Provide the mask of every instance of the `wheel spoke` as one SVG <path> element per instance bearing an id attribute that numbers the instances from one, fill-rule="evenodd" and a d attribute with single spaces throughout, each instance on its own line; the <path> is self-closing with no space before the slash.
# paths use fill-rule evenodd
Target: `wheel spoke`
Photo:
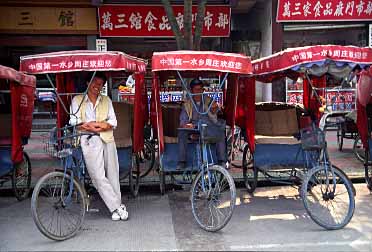
<path id="1" fill-rule="evenodd" d="M 204 229 L 211 231 L 217 231 L 227 224 L 228 221 L 231 217 L 234 206 L 230 204 L 233 202 L 232 196 L 236 194 L 231 191 L 236 189 L 229 181 L 226 176 L 222 171 L 222 168 L 217 166 L 211 166 L 208 173 L 203 174 L 199 174 L 193 184 L 192 193 L 192 207 L 194 216 L 199 225 Z"/>
<path id="2" fill-rule="evenodd" d="M 46 175 L 41 179 L 35 187 L 34 192 L 37 196 L 33 195 L 32 208 L 36 210 L 31 212 L 34 214 L 38 228 L 43 234 L 52 239 L 61 240 L 68 238 L 76 233 L 82 223 L 85 212 L 85 208 L 84 197 L 79 185 L 74 181 L 73 191 L 70 200 L 67 200 L 70 194 L 70 184 L 71 178 L 67 175 L 58 172 L 54 172 Z M 36 201 L 34 203 L 34 197 Z"/>
<path id="3" fill-rule="evenodd" d="M 316 223 L 328 229 L 337 229 L 342 227 L 350 221 L 354 208 L 354 200 L 351 192 L 351 188 L 348 188 L 347 179 L 337 169 L 329 167 L 327 173 L 324 167 L 319 167 L 310 172 L 309 176 L 305 182 L 305 187 L 303 190 L 304 198 L 303 196 L 304 205 L 310 216 Z"/>

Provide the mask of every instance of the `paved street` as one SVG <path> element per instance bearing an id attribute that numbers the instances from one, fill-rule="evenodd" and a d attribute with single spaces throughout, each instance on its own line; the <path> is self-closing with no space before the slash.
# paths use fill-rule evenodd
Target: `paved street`
<path id="1" fill-rule="evenodd" d="M 237 207 L 229 224 L 222 231 L 215 233 L 209 233 L 199 229 L 192 216 L 188 190 L 170 191 L 164 196 L 160 196 L 156 185 L 153 190 L 140 191 L 140 198 L 134 199 L 129 197 L 127 189 L 123 189 L 123 199 L 127 204 L 130 214 L 130 220 L 126 222 L 111 222 L 109 214 L 98 195 L 94 195 L 92 207 L 100 211 L 87 213 L 83 228 L 74 238 L 63 242 L 53 242 L 44 237 L 37 229 L 32 219 L 30 211 L 30 198 L 20 203 L 8 193 L 0 193 L 0 229 L 3 230 L 0 241 L 0 250 L 39 250 L 50 251 L 73 250 L 229 250 L 280 251 L 372 251 L 372 196 L 363 183 L 355 185 L 357 192 L 355 214 L 350 224 L 342 230 L 336 231 L 325 231 L 314 223 L 307 214 L 299 197 L 297 188 L 287 187 L 274 187 L 258 188 L 254 195 L 250 195 L 242 188 L 238 188 Z M 352 141 L 347 139 L 342 153 L 337 150 L 335 132 L 330 132 L 327 136 L 332 162 L 340 167 L 352 177 L 363 177 L 363 167 L 354 157 L 351 151 Z M 26 148 L 31 157 L 33 168 L 33 184 L 37 181 L 39 177 L 58 166 L 58 162 L 50 158 L 42 149 L 42 134 L 34 132 L 29 144 Z M 241 176 L 241 169 L 232 169 L 235 178 Z M 153 179 L 158 178 L 154 172 Z"/>
<path id="2" fill-rule="evenodd" d="M 75 250 L 206 250 L 303 251 L 372 251 L 372 196 L 367 190 L 365 184 L 357 184 L 356 211 L 350 224 L 342 230 L 336 231 L 325 231 L 314 223 L 305 212 L 296 188 L 283 187 L 259 188 L 253 197 L 249 195 L 242 188 L 238 192 L 238 199 L 236 209 L 230 222 L 222 231 L 215 233 L 209 233 L 200 229 L 193 219 L 187 191 L 180 191 L 172 192 L 162 197 L 156 194 L 143 194 L 137 199 L 126 200 L 130 214 L 130 220 L 126 222 L 112 222 L 108 212 L 98 198 L 93 201 L 94 207 L 99 209 L 99 212 L 88 213 L 82 230 L 72 239 L 62 242 L 54 242 L 42 236 L 33 222 L 30 211 L 30 199 L 21 202 L 9 197 L 0 197 L 0 227 L 1 231 L 0 250 L 27 250 L 50 251 Z"/>

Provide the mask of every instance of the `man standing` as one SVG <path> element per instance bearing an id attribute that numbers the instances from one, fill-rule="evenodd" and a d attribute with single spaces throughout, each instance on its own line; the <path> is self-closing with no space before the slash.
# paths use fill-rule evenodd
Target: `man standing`
<path id="1" fill-rule="evenodd" d="M 99 134 L 88 139 L 88 135 L 81 138 L 81 145 L 87 169 L 92 180 L 93 184 L 98 191 L 101 197 L 112 214 L 112 220 L 128 220 L 128 213 L 124 204 L 121 203 L 121 195 L 119 177 L 119 168 L 117 152 L 112 130 L 117 126 L 117 122 L 112 103 L 109 97 L 100 95 L 100 92 L 106 81 L 106 76 L 102 72 L 97 72 L 90 85 L 86 96 L 80 95 L 74 97 L 71 106 L 71 113 L 70 124 L 75 125 L 81 123 L 83 124 L 78 129 Z"/>
<path id="2" fill-rule="evenodd" d="M 210 124 L 219 125 L 220 123 L 217 118 L 217 114 L 219 107 L 218 103 L 213 101 L 210 111 L 207 110 L 209 106 L 212 101 L 208 96 L 203 95 L 203 82 L 198 79 L 193 79 L 190 83 L 190 90 L 192 94 L 197 94 L 192 96 L 192 98 L 196 105 L 196 109 L 195 107 L 190 99 L 187 99 L 184 104 L 180 116 L 180 128 L 193 128 L 197 127 L 199 120 L 205 120 Z M 178 141 L 179 153 L 177 170 L 183 170 L 186 164 L 186 160 L 187 142 L 190 135 L 187 131 L 181 130 L 178 133 Z M 221 138 L 224 139 L 216 143 L 216 150 L 217 154 L 218 164 L 225 167 L 226 161 L 226 145 L 224 137 Z M 222 129 L 220 134 L 225 134 L 225 128 L 220 125 Z M 208 114 L 200 114 L 200 112 L 208 112 Z"/>

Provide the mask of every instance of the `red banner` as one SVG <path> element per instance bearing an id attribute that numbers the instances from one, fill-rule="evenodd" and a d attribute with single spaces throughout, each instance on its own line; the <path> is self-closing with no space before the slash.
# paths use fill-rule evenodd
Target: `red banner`
<path id="1" fill-rule="evenodd" d="M 99 22 L 100 37 L 174 37 L 173 33 L 163 6 L 161 5 L 104 5 L 98 8 Z M 203 37 L 229 37 L 230 33 L 230 26 L 231 14 L 230 7 L 226 5 L 208 5 L 206 7 L 203 25 Z M 181 31 L 183 30 L 183 13 L 184 7 L 178 5 L 173 7 L 173 11 Z M 197 6 L 192 6 L 192 12 L 193 30 L 194 28 L 197 12 Z"/>
<path id="2" fill-rule="evenodd" d="M 372 1 L 362 0 L 278 0 L 277 17 L 277 22 L 302 22 L 341 21 L 371 21 L 372 17 Z"/>
<path id="3" fill-rule="evenodd" d="M 77 50 L 75 51 L 65 51 L 57 52 L 26 56 L 21 57 L 20 62 L 20 71 L 32 74 L 67 72 L 80 71 L 119 71 L 124 70 L 132 72 L 145 72 L 147 62 L 144 60 L 130 56 L 121 52 L 112 51 L 104 52 L 85 50 Z"/>
<path id="4" fill-rule="evenodd" d="M 178 70 L 183 71 L 191 70 L 192 71 L 212 71 L 227 72 L 245 74 L 252 74 L 252 67 L 251 62 L 249 57 L 243 55 L 230 53 L 226 53 L 206 51 L 174 51 L 172 52 L 164 52 L 154 53 L 152 59 L 152 71 Z"/>
<path id="5" fill-rule="evenodd" d="M 296 48 L 290 48 L 272 55 L 271 56 L 256 60 L 252 62 L 253 66 L 254 74 L 266 74 L 285 70 L 301 64 L 329 60 L 344 62 L 350 62 L 360 64 L 372 64 L 372 48 L 363 48 L 351 46 L 325 45 L 320 45 L 316 46 L 312 46 Z"/>

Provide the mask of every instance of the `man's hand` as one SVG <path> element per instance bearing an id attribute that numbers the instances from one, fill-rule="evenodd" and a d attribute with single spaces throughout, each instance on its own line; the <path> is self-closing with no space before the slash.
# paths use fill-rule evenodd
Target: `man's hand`
<path id="1" fill-rule="evenodd" d="M 112 128 L 113 127 L 109 124 L 105 122 L 88 122 L 83 124 L 82 123 L 81 129 L 88 131 L 97 133 L 99 132 L 106 131 Z"/>
<path id="2" fill-rule="evenodd" d="M 94 122 L 93 126 L 97 131 L 95 132 L 99 132 L 106 131 L 112 128 L 112 126 L 106 122 Z"/>
<path id="3" fill-rule="evenodd" d="M 93 126 L 93 122 L 88 122 L 84 123 L 80 126 L 79 127 L 80 131 L 81 130 L 92 132 L 96 132 Z"/>

